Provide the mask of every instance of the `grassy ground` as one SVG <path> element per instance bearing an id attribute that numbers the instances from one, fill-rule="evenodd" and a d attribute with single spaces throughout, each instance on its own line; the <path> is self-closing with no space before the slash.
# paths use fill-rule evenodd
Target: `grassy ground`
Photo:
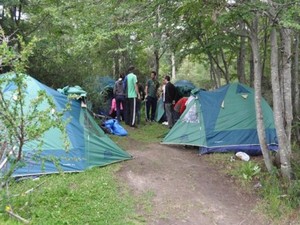
<path id="1" fill-rule="evenodd" d="M 12 184 L 10 189 L 12 197 L 11 201 L 14 212 L 26 219 L 30 218 L 31 224 L 98 224 L 119 225 L 126 224 L 141 224 L 143 220 L 135 211 L 136 200 L 129 193 L 127 187 L 117 183 L 114 174 L 119 168 L 119 164 L 115 164 L 101 168 L 94 168 L 82 173 L 78 173 L 57 175 L 47 175 L 35 180 L 27 180 Z M 10 219 L 5 212 L 0 215 L 0 224 L 19 224 L 16 220 Z M 24 193 L 34 187 L 32 193 L 26 194 Z"/>
<path id="2" fill-rule="evenodd" d="M 266 170 L 262 156 L 252 157 L 249 162 L 242 161 L 234 157 L 232 153 L 224 154 L 212 154 L 205 157 L 206 160 L 219 169 L 220 173 L 222 173 L 226 176 L 230 176 L 234 181 L 246 191 L 254 193 L 262 199 L 256 209 L 260 211 L 270 219 L 274 225 L 280 225 L 284 224 L 293 225 L 299 225 L 300 223 L 299 209 L 300 203 L 300 165 L 299 167 L 300 152 L 295 150 L 293 157 L 293 163 L 294 179 L 288 184 L 281 179 L 279 170 L 275 168 L 272 174 L 268 173 Z"/>
<path id="3" fill-rule="evenodd" d="M 93 168 L 82 173 L 78 173 L 54 175 L 47 175 L 35 180 L 26 180 L 12 184 L 9 190 L 12 197 L 10 200 L 12 208 L 15 213 L 31 221 L 31 224 L 37 224 L 41 225 L 46 224 L 77 224 L 118 225 L 129 224 L 138 225 L 145 224 L 145 218 L 137 212 L 136 205 L 142 206 L 143 209 L 151 210 L 151 192 L 144 196 L 132 196 L 128 188 L 123 184 L 118 183 L 114 173 L 120 169 L 120 164 L 115 164 L 100 168 Z M 232 158 L 233 154 L 211 154 L 205 158 L 227 175 L 233 177 L 243 188 L 247 188 L 251 191 L 255 190 L 263 199 L 260 209 L 276 221 L 284 221 L 280 224 L 298 224 L 286 222 L 289 221 L 299 221 L 298 211 L 300 203 L 299 191 L 300 189 L 300 169 L 297 163 L 295 164 L 297 180 L 293 181 L 293 185 L 290 189 L 284 188 L 280 180 L 265 173 L 263 161 L 262 157 L 251 158 L 251 163 L 246 163 L 242 161 Z M 157 123 L 147 123 L 142 120 L 139 128 L 133 129 L 122 124 L 130 132 L 127 137 L 110 136 L 116 143 L 125 149 L 130 149 L 132 139 L 141 143 L 141 151 L 144 143 L 160 142 L 164 136 L 168 132 L 168 128 Z M 0 225 L 22 224 L 14 219 L 12 219 L 4 212 L 0 212 Z M 3 208 L 8 205 L 3 198 L 0 201 Z M 260 184 L 257 189 L 252 186 Z M 258 165 L 261 169 L 257 170 Z"/>
<path id="4" fill-rule="evenodd" d="M 104 167 L 91 169 L 81 173 L 48 175 L 35 179 L 29 179 L 12 183 L 9 189 L 11 198 L 7 202 L 5 198 L 1 200 L 2 209 L 10 205 L 14 213 L 19 215 L 23 218 L 28 220 L 33 224 L 95 224 L 100 225 L 104 224 L 113 225 L 133 224 L 135 225 L 144 224 L 145 220 L 142 215 L 137 214 L 136 205 L 147 210 L 151 210 L 151 193 L 144 196 L 132 196 L 126 185 L 118 183 L 114 174 L 119 170 L 121 164 L 114 164 Z M 133 129 L 122 124 L 129 132 L 128 137 L 110 136 L 116 143 L 125 149 L 130 149 L 130 139 L 137 140 L 142 143 L 160 142 L 163 136 L 168 132 L 169 129 L 157 123 L 148 123 L 141 121 L 139 128 Z M 15 219 L 10 218 L 7 213 L 2 211 L 0 214 L 0 225 L 23 224 Z"/>
<path id="5" fill-rule="evenodd" d="M 123 124 L 123 121 L 121 124 L 127 131 L 128 129 L 129 135 L 125 138 L 126 137 L 114 136 L 110 136 L 112 140 L 121 145 L 125 144 L 124 149 L 128 149 L 126 143 L 132 139 L 142 143 L 158 143 L 162 141 L 163 137 L 167 134 L 169 130 L 168 127 L 155 122 L 150 123 L 148 122 L 141 121 L 141 124 L 138 125 L 138 128 L 133 129 L 128 126 Z"/>

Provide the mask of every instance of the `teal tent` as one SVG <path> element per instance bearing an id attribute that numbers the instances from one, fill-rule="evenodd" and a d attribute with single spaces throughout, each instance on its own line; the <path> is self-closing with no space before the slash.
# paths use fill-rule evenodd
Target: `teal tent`
<path id="1" fill-rule="evenodd" d="M 176 91 L 176 99 L 174 100 L 178 101 L 180 98 L 185 97 L 189 97 L 192 90 L 196 88 L 194 84 L 191 82 L 187 80 L 179 80 L 174 83 L 174 84 Z M 155 121 L 159 122 L 162 118 L 164 114 L 164 106 L 162 98 L 159 98 L 157 102 L 157 108 L 156 110 Z"/>
<path id="2" fill-rule="evenodd" d="M 114 97 L 113 90 L 115 82 L 115 80 L 108 76 L 103 76 L 105 77 L 99 77 L 98 85 L 98 89 L 101 101 L 100 102 L 99 108 L 98 110 L 99 114 L 106 115 L 108 115 L 110 110 L 112 100 Z"/>
<path id="3" fill-rule="evenodd" d="M 157 104 L 155 116 L 155 120 L 156 122 L 160 122 L 161 121 L 163 117 L 165 112 L 164 107 L 163 99 L 161 98 L 159 98 L 157 102 Z"/>
<path id="4" fill-rule="evenodd" d="M 88 98 L 94 98 L 93 105 L 87 100 L 89 106 L 93 111 L 105 116 L 108 116 L 110 110 L 111 104 L 111 102 L 114 97 L 113 93 L 113 89 L 115 82 L 115 80 L 110 76 L 105 76 L 98 75 L 94 76 L 87 76 L 83 81 L 83 88 L 84 86 L 87 91 L 88 89 Z"/>
<path id="5" fill-rule="evenodd" d="M 179 144 L 184 145 L 199 146 L 202 154 L 213 152 L 243 151 L 251 155 L 256 155 L 261 153 L 260 145 L 258 140 L 254 96 L 254 90 L 240 83 L 234 83 L 222 87 L 213 91 L 198 90 L 193 93 L 194 98 L 189 103 L 186 109 L 177 122 L 163 140 L 162 144 Z M 276 150 L 278 146 L 277 139 L 272 110 L 266 101 L 262 98 L 262 107 L 267 145 L 270 150 Z"/>
<path id="6" fill-rule="evenodd" d="M 43 142 L 42 151 L 38 154 L 37 143 L 34 141 L 28 142 L 23 148 L 23 156 L 24 166 L 15 170 L 13 176 L 20 176 L 37 175 L 55 173 L 59 171 L 70 172 L 79 172 L 95 166 L 102 166 L 124 160 L 131 159 L 131 156 L 114 143 L 103 131 L 98 125 L 86 108 L 82 108 L 79 100 L 70 100 L 71 108 L 64 115 L 64 119 L 69 121 L 66 128 L 67 134 L 67 140 L 70 144 L 69 151 L 65 151 L 61 132 L 57 129 L 51 129 L 46 132 L 42 138 Z M 31 101 L 37 97 L 39 90 L 45 91 L 48 96 L 52 97 L 55 103 L 57 111 L 63 111 L 68 103 L 68 97 L 50 88 L 29 76 L 26 76 L 26 86 L 23 91 L 26 93 L 25 106 L 25 114 Z M 0 86 L 5 98 L 11 98 L 14 94 L 16 87 L 15 82 L 5 82 Z M 15 74 L 2 74 L 0 80 L 5 77 L 10 78 Z M 8 169 L 10 165 L 7 163 L 1 170 L 3 171 Z M 57 165 L 54 165 L 53 160 L 43 160 L 48 158 L 55 158 Z M 2 157 L 1 162 L 5 160 L 5 156 Z M 48 107 L 46 104 L 44 107 Z"/>
<path id="7" fill-rule="evenodd" d="M 187 80 L 179 80 L 175 82 L 174 85 L 176 89 L 176 101 L 183 97 L 189 97 L 192 90 L 196 88 L 194 84 L 191 82 Z"/>
<path id="8" fill-rule="evenodd" d="M 57 91 L 63 94 L 68 96 L 69 98 L 78 99 L 82 98 L 82 99 L 86 97 L 87 96 L 87 92 L 81 88 L 81 87 L 77 85 L 78 86 L 68 86 L 61 88 L 57 89 Z"/>

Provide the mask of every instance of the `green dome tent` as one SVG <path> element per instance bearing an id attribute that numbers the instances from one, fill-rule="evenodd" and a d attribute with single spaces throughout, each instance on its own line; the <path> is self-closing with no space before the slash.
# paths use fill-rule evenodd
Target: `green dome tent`
<path id="1" fill-rule="evenodd" d="M 256 155 L 261 153 L 257 132 L 254 96 L 254 90 L 240 83 L 236 83 L 227 85 L 213 91 L 198 90 L 193 93 L 194 99 L 188 104 L 186 109 L 177 122 L 163 140 L 162 144 L 177 144 L 184 145 L 199 146 L 202 154 L 214 152 L 242 151 L 252 155 Z M 262 98 L 262 107 L 267 144 L 270 150 L 276 150 L 278 145 L 272 110 L 266 101 Z"/>
<path id="2" fill-rule="evenodd" d="M 87 101 L 91 110 L 99 114 L 106 116 L 108 116 L 110 110 L 111 104 L 112 99 L 114 98 L 113 91 L 115 80 L 110 76 L 102 76 L 99 75 L 95 76 L 89 76 L 84 79 L 83 84 L 84 89 L 88 91 L 89 95 Z"/>
<path id="3" fill-rule="evenodd" d="M 100 89 L 98 89 L 101 101 L 99 106 L 98 113 L 104 115 L 108 115 L 110 110 L 112 100 L 114 97 L 113 90 L 115 82 L 112 78 L 108 76 L 103 76 L 105 77 L 99 77 L 98 88 Z"/>
<path id="4" fill-rule="evenodd" d="M 15 170 L 13 174 L 14 177 L 22 176 L 48 174 L 53 173 L 59 173 L 58 168 L 62 171 L 67 172 L 79 172 L 91 167 L 98 166 L 102 166 L 121 161 L 131 159 L 130 155 L 118 146 L 106 135 L 86 109 L 81 107 L 80 101 L 76 100 L 70 100 L 71 108 L 64 115 L 64 120 L 70 120 L 66 128 L 68 141 L 70 144 L 69 150 L 65 152 L 61 130 L 53 128 L 45 132 L 42 138 L 43 142 L 41 153 L 37 148 L 37 141 L 28 142 L 23 148 L 23 160 L 25 165 Z M 29 111 L 30 102 L 37 97 L 39 90 L 44 90 L 48 96 L 52 97 L 55 103 L 57 111 L 63 111 L 68 103 L 68 97 L 50 88 L 29 76 L 25 76 L 26 84 L 23 91 L 26 93 L 25 106 L 25 113 Z M 1 89 L 7 99 L 14 95 L 16 88 L 15 82 L 2 82 Z M 12 80 L 13 74 L 2 74 L 0 79 L 6 78 Z M 53 156 L 57 161 L 58 167 L 51 160 L 42 160 Z M 0 170 L 3 172 L 9 168 L 9 163 L 8 163 Z M 5 155 L 1 160 L 0 165 L 5 159 Z M 44 105 L 45 108 L 50 106 Z"/>

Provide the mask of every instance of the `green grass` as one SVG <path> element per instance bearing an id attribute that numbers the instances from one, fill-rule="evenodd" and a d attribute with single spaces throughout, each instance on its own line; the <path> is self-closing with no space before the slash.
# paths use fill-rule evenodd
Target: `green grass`
<path id="1" fill-rule="evenodd" d="M 149 123 L 144 121 L 144 119 L 142 116 L 142 120 L 138 127 L 134 129 L 126 125 L 122 122 L 121 121 L 121 126 L 123 126 L 127 131 L 129 136 L 123 137 L 113 135 L 109 135 L 111 139 L 115 141 L 116 143 L 121 145 L 122 147 L 126 149 L 130 149 L 130 143 L 127 143 L 132 139 L 138 142 L 147 143 L 157 143 L 161 142 L 170 129 L 166 126 L 156 122 Z"/>
<path id="2" fill-rule="evenodd" d="M 146 123 L 144 126 L 143 122 L 139 127 L 139 128 L 132 130 L 128 129 L 130 130 L 129 136 L 137 141 L 143 142 L 146 143 L 152 143 L 154 142 L 159 143 L 164 137 L 167 133 L 168 133 L 169 129 L 167 126 L 154 122 L 150 123 Z"/>
<path id="3" fill-rule="evenodd" d="M 74 224 L 125 225 L 138 225 L 147 223 L 144 215 L 151 215 L 153 193 L 146 192 L 140 196 L 133 195 L 125 184 L 121 184 L 117 179 L 115 174 L 121 166 L 121 164 L 115 164 L 104 167 L 91 169 L 81 173 L 46 175 L 35 180 L 29 179 L 12 183 L 9 188 L 10 196 L 14 196 L 9 201 L 14 213 L 19 215 L 23 218 L 28 220 L 33 224 L 37 224 L 41 225 L 45 224 Z M 138 129 L 133 129 L 122 124 L 129 133 L 128 137 L 122 137 L 111 135 L 110 136 L 117 144 L 125 149 L 130 149 L 130 140 L 133 139 L 142 143 L 160 142 L 164 136 L 168 132 L 168 128 L 158 123 L 146 123 L 143 117 Z M 0 214 L 0 224 L 6 225 L 23 224 L 15 219 L 9 217 L 7 213 L 2 211 Z M 6 207 L 5 199 L 2 199 L 2 208 Z M 24 193 L 33 188 L 33 191 L 28 194 Z"/>
<path id="4" fill-rule="evenodd" d="M 136 213 L 135 200 L 128 190 L 126 186 L 119 184 L 115 178 L 114 174 L 118 169 L 120 165 L 116 164 L 100 168 L 94 168 L 81 173 L 77 173 L 57 175 L 48 175 L 36 180 L 27 180 L 12 184 L 10 190 L 12 196 L 14 196 L 11 200 L 14 212 L 26 219 L 30 219 L 31 224 L 88 224 L 106 225 L 142 224 L 144 219 Z M 20 224 L 14 220 L 9 218 L 5 212 L 0 217 L 0 224 Z M 27 190 L 36 187 L 30 194 L 24 194 Z"/>

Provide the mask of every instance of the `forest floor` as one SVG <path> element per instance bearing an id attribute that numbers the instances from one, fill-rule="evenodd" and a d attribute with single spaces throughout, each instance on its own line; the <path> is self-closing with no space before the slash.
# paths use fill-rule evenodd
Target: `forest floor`
<path id="1" fill-rule="evenodd" d="M 142 205 L 138 206 L 140 213 L 145 217 L 147 225 L 251 225 L 264 225 L 271 224 L 258 212 L 257 207 L 258 200 L 257 196 L 253 193 L 246 192 L 234 182 L 232 178 L 221 173 L 218 169 L 203 156 L 199 155 L 197 149 L 187 149 L 183 147 L 169 146 L 156 143 L 141 143 L 131 138 L 129 141 L 130 150 L 127 151 L 133 155 L 134 159 L 124 162 L 118 174 L 122 182 L 127 183 L 135 195 L 151 195 L 151 210 L 146 210 Z"/>

